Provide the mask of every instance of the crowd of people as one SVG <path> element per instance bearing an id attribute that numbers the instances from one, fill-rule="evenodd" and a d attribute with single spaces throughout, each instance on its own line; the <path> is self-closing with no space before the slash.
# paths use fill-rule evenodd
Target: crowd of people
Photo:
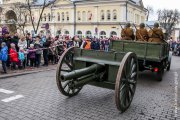
<path id="1" fill-rule="evenodd" d="M 68 37 L 70 36 L 65 36 L 59 35 L 55 37 L 53 37 L 49 34 L 45 35 L 41 33 L 33 37 L 32 37 L 30 33 L 28 33 L 24 36 L 22 35 L 18 35 L 18 33 L 11 35 L 7 32 L 1 37 L 0 38 L 0 59 L 2 62 L 2 66 L 3 70 L 2 73 L 7 73 L 7 68 L 9 68 L 13 70 L 20 69 L 25 69 L 28 65 L 30 68 L 35 67 L 40 67 L 42 62 L 44 62 L 41 66 L 48 66 L 51 61 L 52 64 L 56 64 L 64 50 L 68 48 L 73 46 L 78 47 L 83 49 L 87 49 L 100 50 L 109 51 L 109 48 L 111 40 L 119 40 L 119 38 L 112 36 L 109 38 L 99 38 L 99 39 L 95 37 L 81 37 L 75 36 L 72 38 Z M 140 24 L 140 28 L 136 31 L 136 36 L 135 36 L 130 23 L 127 23 L 124 29 L 122 29 L 121 34 L 121 40 L 134 40 L 146 42 L 163 42 L 163 38 L 164 39 L 162 30 L 159 28 L 159 24 L 157 23 L 154 24 L 154 28 L 152 29 L 148 32 L 145 28 L 145 24 L 143 23 Z M 43 56 L 43 61 L 42 60 L 41 56 L 42 58 Z M 172 46 L 174 46 L 173 44 L 172 42 Z"/>
<path id="2" fill-rule="evenodd" d="M 178 39 L 177 41 L 175 40 L 171 37 L 167 42 L 169 43 L 170 47 L 170 49 L 173 53 L 173 55 L 180 56 L 180 42 Z"/>
<path id="3" fill-rule="evenodd" d="M 91 38 L 88 37 L 80 39 L 78 36 L 73 36 L 75 37 L 71 38 L 68 36 L 59 36 L 53 37 L 49 34 L 45 35 L 41 34 L 39 34 L 33 38 L 30 33 L 27 33 L 26 36 L 20 35 L 17 33 L 13 35 L 11 35 L 7 32 L 1 37 L 0 38 L 0 45 L 1 43 L 0 50 L 0 60 L 2 61 L 2 65 L 3 71 L 0 73 L 7 73 L 7 68 L 9 68 L 12 70 L 21 69 L 25 69 L 28 65 L 31 69 L 33 67 L 48 66 L 50 62 L 52 64 L 57 64 L 60 57 L 64 50 L 68 48 L 73 46 L 85 49 L 103 50 L 108 51 L 109 49 L 110 39 L 113 39 L 111 38 L 107 39 L 107 38 L 103 39 Z"/>

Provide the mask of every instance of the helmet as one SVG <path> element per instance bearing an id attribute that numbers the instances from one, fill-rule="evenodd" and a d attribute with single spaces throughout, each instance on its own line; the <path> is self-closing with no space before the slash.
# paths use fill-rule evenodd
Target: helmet
<path id="1" fill-rule="evenodd" d="M 130 23 L 126 23 L 126 28 L 130 27 L 132 25 Z"/>
<path id="2" fill-rule="evenodd" d="M 154 27 L 158 28 L 159 27 L 159 23 L 155 22 L 157 23 L 154 23 Z"/>
<path id="3" fill-rule="evenodd" d="M 144 22 L 143 24 L 142 22 L 140 25 L 140 28 L 144 28 L 145 26 Z"/>

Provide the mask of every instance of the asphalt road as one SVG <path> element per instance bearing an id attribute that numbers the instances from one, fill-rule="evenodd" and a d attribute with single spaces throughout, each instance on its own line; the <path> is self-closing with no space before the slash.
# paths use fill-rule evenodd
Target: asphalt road
<path id="1" fill-rule="evenodd" d="M 152 73 L 148 72 L 141 73 L 140 78 L 138 82 L 137 89 L 132 103 L 130 107 L 126 112 L 122 114 L 116 109 L 114 97 L 115 91 L 91 86 L 84 86 L 80 93 L 76 96 L 71 98 L 66 97 L 60 94 L 59 90 L 57 88 L 55 80 L 55 71 L 44 72 L 22 76 L 0 80 L 0 120 L 154 120 L 180 120 L 180 84 L 179 80 L 180 72 L 180 57 L 173 57 L 171 71 L 165 72 L 164 77 L 162 82 L 155 81 L 155 77 Z"/>

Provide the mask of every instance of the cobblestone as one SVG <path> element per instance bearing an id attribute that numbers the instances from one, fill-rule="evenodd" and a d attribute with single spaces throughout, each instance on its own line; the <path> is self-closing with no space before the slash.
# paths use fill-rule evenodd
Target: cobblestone
<path id="1" fill-rule="evenodd" d="M 51 71 L 23 76 L 21 76 L 14 78 L 9 78 L 4 80 L 0 80 L 0 88 L 16 91 L 11 95 L 21 94 L 25 97 L 9 103 L 5 103 L 0 101 L 0 120 L 6 120 L 4 119 L 13 120 L 52 120 L 171 120 L 175 120 L 174 93 L 174 72 L 178 72 L 180 76 L 180 64 L 179 68 L 175 67 L 173 63 L 173 69 L 169 72 L 165 72 L 164 79 L 161 83 L 154 80 L 155 76 L 150 73 L 146 72 L 140 75 L 140 79 L 138 82 L 136 93 L 132 103 L 129 109 L 125 113 L 121 114 L 116 108 L 115 104 L 114 91 L 106 89 L 95 87 L 87 85 L 82 90 L 77 96 L 70 98 L 66 97 L 61 94 L 57 88 L 55 80 L 55 71 Z M 0 99 L 2 99 L 12 96 L 0 93 Z M 178 110 L 178 114 L 176 120 L 180 120 L 179 109 Z M 179 60 L 178 58 L 175 58 L 174 61 Z"/>

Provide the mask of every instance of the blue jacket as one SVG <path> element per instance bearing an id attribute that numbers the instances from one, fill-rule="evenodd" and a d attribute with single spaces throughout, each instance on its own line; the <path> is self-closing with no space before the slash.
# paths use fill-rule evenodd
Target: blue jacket
<path id="1" fill-rule="evenodd" d="M 18 52 L 18 58 L 20 61 L 24 61 L 25 59 L 24 53 L 22 52 Z"/>
<path id="2" fill-rule="evenodd" d="M 100 50 L 100 43 L 97 41 L 93 41 L 91 44 L 91 49 L 96 50 Z"/>
<path id="3" fill-rule="evenodd" d="M 3 62 L 7 61 L 8 57 L 8 47 L 6 46 L 2 48 L 0 52 L 0 60 L 5 61 Z"/>

